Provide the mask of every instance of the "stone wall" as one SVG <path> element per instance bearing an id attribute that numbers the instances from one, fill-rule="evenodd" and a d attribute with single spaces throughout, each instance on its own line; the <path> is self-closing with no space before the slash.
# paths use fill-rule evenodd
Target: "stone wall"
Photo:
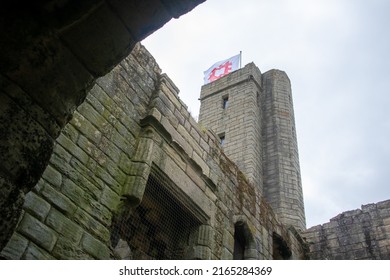
<path id="1" fill-rule="evenodd" d="M 135 213 L 140 213 L 140 207 L 150 206 L 150 188 L 155 188 L 149 181 L 153 177 L 179 211 L 187 213 L 183 217 L 191 216 L 192 228 L 186 251 L 185 258 L 206 259 L 232 259 L 234 255 L 247 259 L 269 259 L 276 258 L 295 259 L 306 258 L 306 246 L 296 231 L 281 224 L 258 190 L 249 182 L 238 168 L 221 150 L 217 137 L 199 126 L 190 115 L 185 104 L 180 100 L 176 86 L 159 68 L 152 56 L 142 46 L 137 45 L 131 54 L 108 74 L 99 79 L 87 96 L 86 100 L 77 110 L 56 141 L 50 162 L 38 184 L 26 196 L 21 217 L 13 236 L 1 253 L 2 258 L 13 259 L 103 259 L 127 258 L 135 254 L 122 254 L 135 249 L 129 239 L 130 233 L 121 231 L 131 218 L 135 225 Z M 157 234 L 149 238 L 154 242 L 167 240 Z M 241 245 L 240 255 L 234 251 L 238 239 Z M 146 257 L 153 258 L 159 256 L 152 252 Z M 152 223 L 150 216 L 148 222 Z"/>
<path id="2" fill-rule="evenodd" d="M 202 87 L 200 99 L 201 103 L 199 121 L 201 125 L 214 131 L 220 137 L 224 138 L 223 149 L 226 154 L 245 174 L 264 196 L 284 224 L 293 226 L 298 230 L 302 231 L 306 228 L 302 186 L 301 181 L 297 140 L 295 128 L 295 122 L 290 81 L 285 72 L 278 70 L 271 70 L 262 74 L 253 62 L 243 68 Z"/>
<path id="3" fill-rule="evenodd" d="M 376 204 L 363 205 L 361 209 L 344 212 L 333 218 L 327 223 L 310 228 L 304 233 L 304 237 L 310 245 L 310 258 L 313 259 L 373 259 L 390 260 L 390 199 Z"/>
<path id="4" fill-rule="evenodd" d="M 261 103 L 257 101 L 260 97 L 262 80 L 260 71 L 253 62 L 243 68 L 213 82 L 202 86 L 200 98 L 201 104 L 200 108 L 199 121 L 200 125 L 215 132 L 219 137 L 223 136 L 225 140 L 223 146 L 224 151 L 229 157 L 245 174 L 249 180 L 263 193 L 263 171 L 261 129 L 262 124 L 261 119 L 262 115 L 260 109 Z M 227 104 L 223 107 L 224 99 Z M 254 78 L 249 79 L 250 75 Z"/>
<path id="5" fill-rule="evenodd" d="M 298 148 L 295 125 L 295 121 L 292 92 L 290 80 L 285 72 L 278 70 L 271 70 L 263 73 L 264 98 L 262 103 L 264 124 L 263 125 L 263 146 L 264 154 L 263 158 L 264 164 L 264 195 L 283 223 L 295 226 L 298 230 L 304 230 L 306 226 L 305 212 L 301 179 Z"/>
<path id="6" fill-rule="evenodd" d="M 2 37 L 0 48 L 0 152 L 0 211 L 2 218 L 0 222 L 0 251 L 4 248 L 12 233 L 20 216 L 25 194 L 35 186 L 47 166 L 52 153 L 55 140 L 72 117 L 75 108 L 81 104 L 97 78 L 107 73 L 131 52 L 135 44 L 162 26 L 172 18 L 177 18 L 191 10 L 205 0 L 136 0 L 132 1 L 110 0 L 69 1 L 57 0 L 27 1 L 19 0 L 5 0 L 0 2 L 0 30 Z"/>

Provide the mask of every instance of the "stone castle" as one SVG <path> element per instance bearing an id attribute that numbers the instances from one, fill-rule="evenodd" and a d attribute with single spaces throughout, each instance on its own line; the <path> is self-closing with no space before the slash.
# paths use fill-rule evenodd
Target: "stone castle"
<path id="1" fill-rule="evenodd" d="M 167 75 L 163 74 L 155 60 L 144 47 L 138 44 L 127 58 L 106 75 L 98 79 L 57 139 L 48 165 L 39 181 L 31 191 L 27 193 L 16 229 L 0 254 L 3 259 L 390 259 L 390 201 L 364 206 L 360 209 L 343 213 L 326 223 L 306 230 L 305 218 L 290 81 L 285 72 L 273 70 L 263 73 L 252 63 L 214 82 L 203 86 L 200 95 L 201 105 L 199 123 L 193 119 L 179 96 L 179 90 Z"/>

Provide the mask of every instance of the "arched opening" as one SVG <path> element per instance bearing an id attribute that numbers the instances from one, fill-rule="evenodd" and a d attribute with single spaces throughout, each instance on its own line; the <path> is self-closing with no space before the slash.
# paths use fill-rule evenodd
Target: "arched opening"
<path id="1" fill-rule="evenodd" d="M 253 236 L 246 222 L 242 221 L 235 222 L 234 239 L 234 244 L 233 259 L 238 260 L 257 259 L 257 252 Z"/>
<path id="2" fill-rule="evenodd" d="M 236 260 L 243 260 L 245 255 L 245 248 L 247 243 L 244 232 L 244 223 L 242 222 L 238 222 L 235 224 L 234 239 L 234 248 L 233 259 Z"/>
<path id="3" fill-rule="evenodd" d="M 286 242 L 280 235 L 274 232 L 273 235 L 273 259 L 276 260 L 288 260 L 290 259 L 292 254 L 291 251 Z"/>

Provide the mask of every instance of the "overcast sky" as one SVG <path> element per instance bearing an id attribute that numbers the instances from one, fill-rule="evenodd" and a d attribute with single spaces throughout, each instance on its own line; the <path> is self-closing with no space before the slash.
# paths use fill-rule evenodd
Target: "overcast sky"
<path id="1" fill-rule="evenodd" d="M 213 63 L 243 52 L 243 65 L 253 61 L 263 73 L 273 68 L 285 71 L 291 80 L 299 148 L 307 227 L 325 223 L 331 218 L 344 211 L 360 208 L 362 204 L 376 203 L 390 198 L 389 178 L 390 174 L 390 54 L 390 0 L 208 0 L 177 20 L 172 20 L 142 42 L 156 59 L 163 72 L 167 73 L 180 90 L 179 96 L 188 106 L 193 116 L 198 116 L 200 104 L 198 100 L 203 80 L 203 74 Z"/>

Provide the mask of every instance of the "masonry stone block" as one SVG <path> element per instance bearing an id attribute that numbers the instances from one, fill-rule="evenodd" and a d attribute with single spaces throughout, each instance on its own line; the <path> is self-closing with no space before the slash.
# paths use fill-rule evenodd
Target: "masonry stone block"
<path id="1" fill-rule="evenodd" d="M 178 121 L 178 125 L 180 125 L 185 126 L 186 120 L 185 118 L 181 113 L 179 109 L 175 108 L 174 112 L 173 112 Z M 186 127 L 187 129 L 189 128 L 187 127 Z"/>
<path id="2" fill-rule="evenodd" d="M 82 114 L 91 124 L 100 129 L 102 133 L 106 132 L 104 130 L 106 126 L 107 128 L 108 122 L 101 114 L 96 111 L 94 107 L 89 104 L 88 102 L 84 102 L 80 107 L 78 110 L 82 110 Z"/>
<path id="3" fill-rule="evenodd" d="M 128 176 L 126 181 L 122 188 L 122 192 L 121 192 L 123 196 L 130 198 L 138 204 L 142 199 L 145 190 L 146 184 L 147 181 L 143 178 L 138 176 Z"/>
<path id="4" fill-rule="evenodd" d="M 211 251 L 212 250 L 208 247 L 199 245 L 194 247 L 194 259 L 206 260 L 210 260 L 212 256 Z"/>
<path id="5" fill-rule="evenodd" d="M 57 239 L 57 235 L 54 230 L 51 229 L 47 226 L 29 214 L 25 213 L 18 227 L 18 231 L 22 234 L 30 239 L 35 243 L 43 248 L 48 251 L 52 250 L 55 244 Z"/>
<path id="6" fill-rule="evenodd" d="M 95 238 L 91 235 L 89 234 L 84 234 L 84 235 L 81 241 L 82 248 L 89 254 L 95 258 L 98 259 L 105 260 L 109 259 L 110 255 L 110 251 L 108 247 L 100 241 Z"/>
<path id="7" fill-rule="evenodd" d="M 164 144 L 162 148 L 165 153 L 170 157 L 171 157 L 174 162 L 183 170 L 186 170 L 187 166 L 187 163 L 185 159 L 185 155 L 183 155 L 183 151 L 180 147 L 173 145 L 174 146 L 168 144 Z"/>
<path id="8" fill-rule="evenodd" d="M 0 256 L 10 260 L 14 260 L 21 259 L 27 247 L 29 242 L 28 239 L 21 235 L 15 232 L 12 236 L 10 240 L 7 244 L 6 246 L 1 253 Z"/>
<path id="9" fill-rule="evenodd" d="M 46 219 L 46 225 L 57 231 L 59 234 L 71 240 L 72 242 L 77 243 L 79 242 L 83 233 L 83 229 L 78 225 L 62 214 L 58 211 L 52 208 Z"/>
<path id="10" fill-rule="evenodd" d="M 84 210 L 80 208 L 78 208 L 74 214 L 73 219 L 73 221 L 80 225 L 88 232 L 99 238 L 101 240 L 109 240 L 110 233 L 109 232 L 108 227 L 111 223 L 111 218 L 108 225 L 108 223 L 104 224 L 94 217 L 91 214 Z M 95 215 L 96 217 L 96 212 Z"/>
<path id="11" fill-rule="evenodd" d="M 97 145 L 100 141 L 102 134 L 103 133 L 88 120 L 82 115 L 78 112 L 76 111 L 72 120 L 71 123 L 73 125 L 84 135 L 91 141 Z"/>
<path id="12" fill-rule="evenodd" d="M 383 219 L 383 223 L 385 226 L 389 226 L 390 224 L 390 217 L 385 218 Z"/>
<path id="13" fill-rule="evenodd" d="M 84 198 L 85 194 L 84 190 L 83 190 L 76 184 L 71 180 L 66 180 L 62 188 L 62 193 L 67 197 L 76 205 L 83 205 L 84 201 L 85 202 Z"/>
<path id="14" fill-rule="evenodd" d="M 148 164 L 150 164 L 152 154 L 153 150 L 153 140 L 149 138 L 141 138 L 138 143 L 137 149 L 135 154 L 134 155 L 132 160 L 134 161 L 141 162 Z"/>
<path id="15" fill-rule="evenodd" d="M 89 155 L 74 143 L 69 139 L 66 137 L 62 135 L 57 139 L 57 143 L 58 143 L 72 155 L 76 157 L 77 159 L 83 163 L 87 163 L 88 159 L 89 159 Z"/>
<path id="16" fill-rule="evenodd" d="M 211 245 L 213 236 L 213 229 L 211 226 L 207 225 L 202 225 L 198 227 L 197 234 L 196 244 L 198 245 L 210 247 L 211 249 Z"/>
<path id="17" fill-rule="evenodd" d="M 36 245 L 34 243 L 30 243 L 24 254 L 21 259 L 30 260 L 53 260 L 55 259 L 50 253 Z"/>
<path id="18" fill-rule="evenodd" d="M 112 210 L 116 209 L 120 201 L 120 196 L 115 192 L 108 187 L 107 187 L 104 189 L 103 190 L 99 201 L 110 210 Z"/>
<path id="19" fill-rule="evenodd" d="M 209 176 L 210 169 L 206 163 L 201 156 L 200 156 L 194 151 L 192 154 L 192 158 L 202 169 L 202 171 L 205 176 Z"/>
<path id="20" fill-rule="evenodd" d="M 188 163 L 185 170 L 187 175 L 200 189 L 205 190 L 206 186 L 205 182 L 203 179 L 202 175 L 198 172 L 196 171 L 197 167 L 193 168 L 195 167 Z"/>
<path id="21" fill-rule="evenodd" d="M 224 229 L 223 232 L 223 236 L 222 245 L 228 250 L 232 253 L 234 250 L 234 243 L 235 241 L 233 236 L 228 229 Z"/>
<path id="22" fill-rule="evenodd" d="M 27 192 L 25 199 L 24 205 L 23 206 L 25 211 L 26 211 L 37 218 L 41 221 L 43 221 L 49 212 L 51 205 L 45 200 L 39 196 L 33 191 L 32 191 L 28 193 Z"/>
<path id="23" fill-rule="evenodd" d="M 162 116 L 158 109 L 154 107 L 150 110 L 149 115 L 153 117 L 158 121 L 162 120 L 161 119 L 161 115 Z"/>
<path id="24" fill-rule="evenodd" d="M 226 248 L 222 248 L 221 256 L 221 260 L 233 260 L 233 255 L 231 251 Z"/>
<path id="25" fill-rule="evenodd" d="M 52 255 L 56 258 L 62 260 L 80 260 L 78 259 L 85 260 L 94 259 L 94 258 L 85 252 L 78 243 L 75 243 L 64 237 L 60 236 L 58 239 L 56 244 L 52 251 Z"/>

